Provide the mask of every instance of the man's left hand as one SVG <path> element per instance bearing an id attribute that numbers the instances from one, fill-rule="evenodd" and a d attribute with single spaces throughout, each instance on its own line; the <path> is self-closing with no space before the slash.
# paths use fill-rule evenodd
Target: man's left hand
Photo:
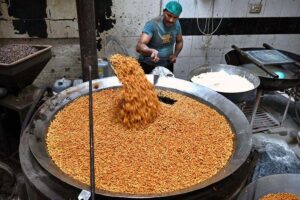
<path id="1" fill-rule="evenodd" d="M 169 59 L 171 63 L 176 63 L 177 56 L 173 54 L 173 55 L 170 56 Z"/>

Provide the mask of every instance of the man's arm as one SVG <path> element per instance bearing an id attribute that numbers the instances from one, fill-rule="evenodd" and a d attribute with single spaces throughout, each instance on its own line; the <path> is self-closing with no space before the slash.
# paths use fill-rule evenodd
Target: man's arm
<path id="1" fill-rule="evenodd" d="M 174 63 L 176 62 L 176 59 L 181 51 L 183 47 L 183 39 L 182 34 L 181 34 L 177 36 L 176 39 L 175 49 L 174 54 L 170 56 L 170 60 L 173 64 Z"/>
<path id="2" fill-rule="evenodd" d="M 145 33 L 142 33 L 136 46 L 136 51 L 141 54 L 145 56 L 150 56 L 152 59 L 152 61 L 157 62 L 159 61 L 158 52 L 156 49 L 150 48 L 147 46 L 151 39 L 152 38 Z"/>

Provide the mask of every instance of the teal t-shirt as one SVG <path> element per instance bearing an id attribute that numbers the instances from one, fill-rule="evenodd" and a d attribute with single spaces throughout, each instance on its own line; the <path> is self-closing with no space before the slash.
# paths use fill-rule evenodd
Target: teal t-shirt
<path id="1" fill-rule="evenodd" d="M 159 53 L 158 54 L 159 59 L 160 57 L 161 62 L 168 60 L 171 55 L 173 54 L 174 45 L 176 41 L 176 37 L 181 34 L 182 34 L 181 27 L 181 26 L 178 20 L 176 21 L 175 25 L 170 27 L 166 27 L 163 22 L 163 16 L 159 16 L 151 20 L 146 23 L 143 29 L 143 33 L 144 33 L 151 37 L 151 39 L 149 43 L 148 42 L 148 47 L 156 49 Z M 140 55 L 139 60 L 151 64 L 151 60 L 150 57 Z"/>

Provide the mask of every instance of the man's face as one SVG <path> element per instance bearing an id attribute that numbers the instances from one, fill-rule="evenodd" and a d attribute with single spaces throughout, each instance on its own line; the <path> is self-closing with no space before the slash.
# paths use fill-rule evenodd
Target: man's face
<path id="1" fill-rule="evenodd" d="M 178 19 L 178 16 L 175 15 L 165 10 L 163 13 L 163 19 L 164 23 L 167 27 L 171 27 L 171 26 L 175 25 L 176 20 Z"/>

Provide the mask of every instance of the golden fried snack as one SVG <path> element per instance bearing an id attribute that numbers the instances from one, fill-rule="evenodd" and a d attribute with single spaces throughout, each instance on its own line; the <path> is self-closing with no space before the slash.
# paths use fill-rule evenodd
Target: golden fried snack
<path id="1" fill-rule="evenodd" d="M 290 193 L 272 193 L 268 194 L 260 198 L 259 200 L 300 200 L 300 199 L 297 195 Z"/>
<path id="2" fill-rule="evenodd" d="M 156 119 L 159 114 L 161 109 L 159 101 L 153 85 L 148 81 L 144 73 L 137 60 L 131 57 L 124 56 L 119 54 L 114 54 L 110 59 L 117 76 L 123 85 L 122 90 L 122 98 L 119 104 L 121 108 L 120 113 L 122 122 L 129 128 L 136 127 L 152 122 Z"/>
<path id="3" fill-rule="evenodd" d="M 225 166 L 232 155 L 234 144 L 234 135 L 225 117 L 210 107 L 191 98 L 177 93 L 166 91 L 157 91 L 161 94 L 177 101 L 172 105 L 161 103 L 161 114 L 151 123 L 143 126 L 139 129 L 128 129 L 121 121 L 121 116 L 117 115 L 119 109 L 118 104 L 123 97 L 122 89 L 108 89 L 93 93 L 95 168 L 95 178 L 96 188 L 112 192 L 131 194 L 157 194 L 179 190 L 203 182 L 216 174 Z M 49 154 L 55 164 L 67 175 L 85 184 L 90 185 L 89 142 L 89 125 L 88 96 L 83 96 L 73 101 L 56 114 L 48 129 L 46 141 Z"/>

